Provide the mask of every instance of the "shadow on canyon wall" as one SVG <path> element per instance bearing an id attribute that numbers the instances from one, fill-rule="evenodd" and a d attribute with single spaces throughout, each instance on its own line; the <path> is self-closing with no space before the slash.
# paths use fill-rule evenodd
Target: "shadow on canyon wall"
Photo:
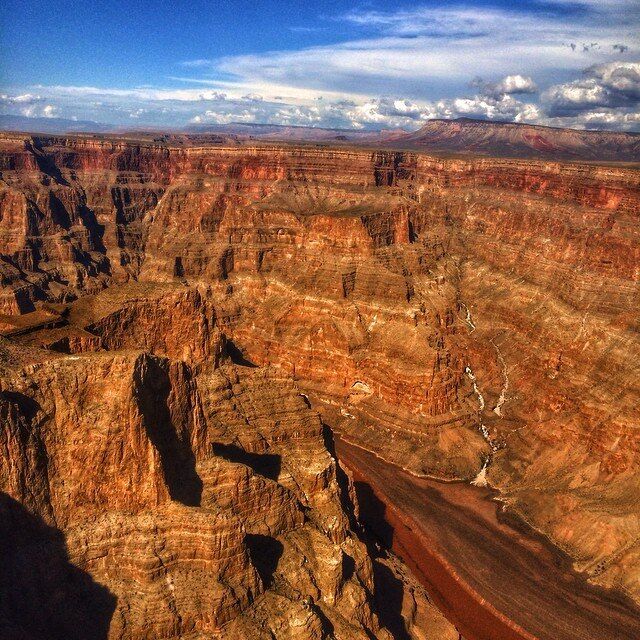
<path id="1" fill-rule="evenodd" d="M 268 478 L 277 481 L 281 470 L 281 456 L 276 454 L 270 454 L 266 453 L 262 454 L 249 452 L 234 444 L 226 444 L 216 442 L 212 444 L 212 449 L 214 454 L 230 462 L 243 464 L 249 467 L 257 474 Z"/>
<path id="2" fill-rule="evenodd" d="M 359 519 L 367 537 L 373 539 L 373 545 L 365 539 L 373 559 L 375 605 L 382 623 L 393 636 L 395 640 L 411 640 L 402 613 L 405 586 L 401 580 L 397 578 L 389 566 L 381 562 L 381 556 L 380 547 L 375 544 L 381 545 L 383 550 L 390 549 L 393 544 L 394 528 L 385 520 L 386 506 L 376 496 L 368 483 L 357 481 L 353 485 L 359 509 Z"/>
<path id="3" fill-rule="evenodd" d="M 147 370 L 142 379 L 135 378 L 136 393 L 143 418 L 143 422 L 149 439 L 157 450 L 160 456 L 167 485 L 171 498 L 187 506 L 200 506 L 203 487 L 203 483 L 196 470 L 196 460 L 188 434 L 178 432 L 175 420 L 170 411 L 172 386 L 168 370 L 154 358 L 149 358 L 144 362 Z"/>
<path id="4" fill-rule="evenodd" d="M 224 351 L 225 355 L 229 357 L 234 364 L 245 367 L 256 368 L 258 365 L 249 360 L 245 357 L 243 353 L 237 345 L 231 340 L 227 338 L 225 345 Z"/>
<path id="5" fill-rule="evenodd" d="M 4 493 L 0 494 L 0 638 L 6 640 L 106 640 L 117 599 L 108 589 L 94 581 L 90 575 L 70 563 L 63 535 L 59 530 L 46 524 L 43 520 L 27 511 L 20 503 Z"/>
<path id="6" fill-rule="evenodd" d="M 275 573 L 280 559 L 284 551 L 284 545 L 275 538 L 266 535 L 254 534 L 246 534 L 245 541 L 249 550 L 252 563 L 258 572 L 266 589 L 273 586 L 275 578 Z M 324 637 L 333 637 L 334 630 L 334 626 L 324 613 L 321 608 L 314 604 L 309 604 L 320 620 L 323 628 Z"/>
<path id="7" fill-rule="evenodd" d="M 344 511 L 348 514 L 350 526 L 366 544 L 373 561 L 374 593 L 371 597 L 381 623 L 393 636 L 395 640 L 411 640 L 402 613 L 405 585 L 382 560 L 393 543 L 394 528 L 385 520 L 386 507 L 375 495 L 369 484 L 357 481 L 352 484 L 358 506 L 358 518 L 349 489 L 349 478 L 341 467 L 336 454 L 332 430 L 328 425 L 324 425 L 323 430 L 325 445 L 337 462 L 337 479 L 340 490 L 340 497 Z M 344 563 L 344 571 L 350 571 L 350 564 L 348 560 Z"/>
<path id="8" fill-rule="evenodd" d="M 54 159 L 45 152 L 42 148 L 42 143 L 39 138 L 33 137 L 25 143 L 25 149 L 33 154 L 34 158 L 39 170 L 60 185 L 69 186 L 69 182 L 65 179 L 56 163 Z"/>
<path id="9" fill-rule="evenodd" d="M 245 538 L 252 562 L 259 574 L 265 587 L 268 588 L 273 584 L 275 572 L 279 561 L 284 551 L 284 547 L 282 543 L 276 539 L 270 536 L 257 534 L 248 534 Z"/>

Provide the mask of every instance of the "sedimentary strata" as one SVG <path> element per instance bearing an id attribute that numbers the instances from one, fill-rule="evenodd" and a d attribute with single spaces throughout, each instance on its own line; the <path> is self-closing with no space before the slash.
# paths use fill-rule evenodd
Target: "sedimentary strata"
<path id="1" fill-rule="evenodd" d="M 350 531 L 336 481 L 336 464 L 324 446 L 322 423 L 290 381 L 272 371 L 206 363 L 192 364 L 128 347 L 112 351 L 84 351 L 77 356 L 28 350 L 30 358 L 18 364 L 14 350 L 8 349 L 0 387 L 2 554 L 0 625 L 3 638 L 348 638 L 389 637 L 380 627 L 372 606 L 374 583 L 372 563 L 363 544 Z"/>
<path id="2" fill-rule="evenodd" d="M 234 361 L 246 376 L 250 366 L 267 367 L 282 384 L 295 384 L 326 422 L 352 440 L 418 475 L 488 483 L 500 490 L 504 503 L 567 552 L 592 581 L 639 599 L 640 554 L 638 401 L 640 394 L 638 321 L 640 246 L 640 183 L 636 169 L 589 164 L 497 159 L 446 159 L 414 153 L 287 145 L 188 147 L 107 139 L 4 136 L 0 141 L 1 166 L 0 215 L 1 332 L 24 354 L 48 352 L 51 362 L 77 363 L 142 349 L 137 357 L 178 378 L 190 399 L 178 401 L 187 415 L 207 402 L 200 389 Z M 263 622 L 287 606 L 267 589 L 260 605 L 246 605 Z M 363 601 L 357 622 L 362 629 L 375 623 Z M 180 432 L 211 439 L 207 430 L 185 425 Z M 242 604 L 230 610 L 243 625 L 248 618 Z M 134 372 L 137 360 L 108 365 Z M 283 479 L 270 479 L 304 503 Z M 21 504 L 29 497 L 10 491 Z"/>

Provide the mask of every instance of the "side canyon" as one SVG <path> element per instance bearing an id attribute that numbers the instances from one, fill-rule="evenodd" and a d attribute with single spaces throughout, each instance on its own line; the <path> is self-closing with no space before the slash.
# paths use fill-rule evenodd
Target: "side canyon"
<path id="1" fill-rule="evenodd" d="M 185 145 L 98 136 L 54 137 L 2 134 L 0 138 L 0 525 L 0 627 L 8 638 L 170 639 L 233 638 L 408 638 L 458 640 L 460 631 L 436 609 L 424 584 L 360 522 L 363 495 L 334 450 L 333 436 L 416 479 L 490 487 L 498 509 L 561 552 L 588 589 L 608 594 L 633 614 L 640 603 L 640 171 L 634 166 L 430 155 L 412 152 L 295 144 Z"/>

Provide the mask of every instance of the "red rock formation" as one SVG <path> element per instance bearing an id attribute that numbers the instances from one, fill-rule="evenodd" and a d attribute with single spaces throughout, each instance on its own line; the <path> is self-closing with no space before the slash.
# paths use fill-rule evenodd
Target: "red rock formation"
<path id="1" fill-rule="evenodd" d="M 640 136 L 636 133 L 581 130 L 541 126 L 526 124 L 458 118 L 454 120 L 431 120 L 416 131 L 397 138 L 394 143 L 407 147 L 423 149 L 431 152 L 438 151 L 483 154 L 494 156 L 534 158 L 538 157 L 593 160 L 636 161 L 640 158 Z"/>
<path id="2" fill-rule="evenodd" d="M 11 569 L 4 584 L 0 623 L 4 631 L 19 630 L 19 637 L 86 637 L 79 621 L 86 614 L 112 638 L 229 637 L 325 637 L 330 627 L 337 637 L 358 638 L 380 632 L 368 602 L 373 586 L 370 561 L 363 546 L 350 533 L 340 503 L 333 460 L 323 446 L 321 421 L 291 384 L 266 370 L 198 367 L 132 350 L 43 357 L 3 376 L 0 397 L 3 424 L 0 436 L 3 527 L 12 533 L 2 550 L 3 566 Z M 53 582 L 63 585 L 57 596 L 47 591 Z M 64 598 L 64 611 L 55 612 L 55 598 Z M 48 575 L 43 585 L 37 582 L 38 571 Z"/>
<path id="3" fill-rule="evenodd" d="M 62 326 L 44 328 L 27 319 L 12 340 L 26 349 L 43 346 L 65 352 L 139 348 L 171 357 L 174 367 L 205 385 L 198 368 L 220 361 L 223 351 L 240 363 L 272 366 L 279 377 L 293 378 L 329 424 L 366 447 L 418 474 L 489 482 L 500 489 L 507 504 L 570 553 L 593 580 L 637 597 L 639 521 L 637 515 L 639 386 L 635 363 L 640 355 L 637 331 L 640 189 L 637 170 L 623 167 L 517 160 L 437 158 L 413 153 L 287 146 L 193 147 L 78 138 L 3 139 L 0 238 L 3 310 L 10 315 L 31 311 L 44 300 L 68 304 L 59 311 Z M 252 614 L 263 620 L 283 606 L 281 593 L 266 596 Z"/>

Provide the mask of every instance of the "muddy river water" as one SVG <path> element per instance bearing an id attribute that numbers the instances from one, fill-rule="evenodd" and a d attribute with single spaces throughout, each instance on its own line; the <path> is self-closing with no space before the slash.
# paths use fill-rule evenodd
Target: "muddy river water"
<path id="1" fill-rule="evenodd" d="M 640 609 L 619 594 L 592 586 L 573 570 L 567 557 L 543 537 L 515 522 L 501 517 L 491 490 L 460 483 L 444 483 L 416 477 L 362 449 L 336 437 L 335 446 L 341 464 L 350 470 L 355 480 L 362 519 L 368 528 L 408 564 L 444 614 L 454 623 L 466 640 L 640 640 Z"/>

